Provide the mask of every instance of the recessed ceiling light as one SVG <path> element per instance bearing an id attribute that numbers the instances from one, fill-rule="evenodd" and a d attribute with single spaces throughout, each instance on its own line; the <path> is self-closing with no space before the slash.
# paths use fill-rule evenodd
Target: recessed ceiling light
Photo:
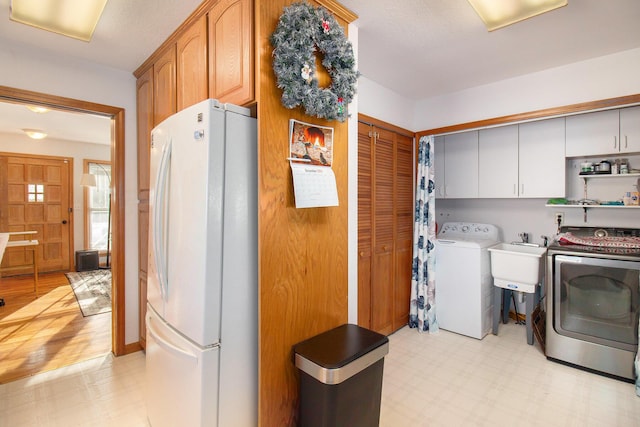
<path id="1" fill-rule="evenodd" d="M 11 0 L 10 15 L 11 20 L 85 41 L 90 41 L 96 26 L 105 6 L 107 0 Z"/>
<path id="2" fill-rule="evenodd" d="M 519 1 L 509 0 L 468 0 L 469 2 L 484 22 L 489 32 L 537 15 L 550 11 L 568 4 L 568 0 L 523 0 Z"/>
<path id="3" fill-rule="evenodd" d="M 21 130 L 30 137 L 30 138 L 40 140 L 38 139 L 43 139 L 48 135 L 44 131 L 36 129 L 23 129 Z"/>
<path id="4" fill-rule="evenodd" d="M 50 109 L 44 107 L 33 105 L 27 105 L 26 108 L 27 108 L 31 111 L 37 113 L 45 113 L 51 110 L 48 110 Z"/>

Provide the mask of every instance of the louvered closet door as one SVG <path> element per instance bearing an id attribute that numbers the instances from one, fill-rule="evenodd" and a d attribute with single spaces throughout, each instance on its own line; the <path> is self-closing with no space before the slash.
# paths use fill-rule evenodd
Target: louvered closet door
<path id="1" fill-rule="evenodd" d="M 374 140 L 373 151 L 373 190 L 374 200 L 372 208 L 373 216 L 373 251 L 371 289 L 372 310 L 371 321 L 371 328 L 383 334 L 390 334 L 393 330 L 394 273 L 394 259 L 393 255 L 394 241 L 394 172 L 395 133 L 387 130 L 376 128 L 377 136 Z"/>
<path id="2" fill-rule="evenodd" d="M 394 332 L 408 323 L 411 282 L 412 260 L 413 219 L 414 205 L 414 184 L 413 172 L 414 168 L 413 147 L 413 138 L 402 135 L 396 133 L 395 156 L 394 186 L 395 234 L 395 242 L 394 255 L 395 269 L 394 292 L 393 323 L 392 328 Z"/>
<path id="3" fill-rule="evenodd" d="M 413 224 L 413 180 L 414 162 L 412 137 L 360 122 L 358 130 L 358 325 L 387 335 L 407 324 L 408 320 L 411 276 Z"/>
<path id="4" fill-rule="evenodd" d="M 358 325 L 365 328 L 371 328 L 371 271 L 372 249 L 372 164 L 371 160 L 372 152 L 372 127 L 359 121 L 358 126 Z"/>

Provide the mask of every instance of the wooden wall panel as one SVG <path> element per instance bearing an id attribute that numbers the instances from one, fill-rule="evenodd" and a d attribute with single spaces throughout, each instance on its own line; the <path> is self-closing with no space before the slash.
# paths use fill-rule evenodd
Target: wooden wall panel
<path id="1" fill-rule="evenodd" d="M 256 0 L 257 37 L 258 115 L 259 173 L 259 304 L 260 314 L 259 337 L 259 425 L 265 427 L 295 426 L 298 396 L 298 374 L 292 360 L 292 346 L 301 341 L 347 322 L 348 313 L 347 234 L 347 198 L 348 132 L 346 123 L 330 122 L 307 116 L 300 109 L 288 110 L 280 104 L 281 90 L 276 87 L 275 76 L 272 70 L 272 48 L 269 39 L 285 6 L 292 4 L 292 0 Z M 340 206 L 323 208 L 295 209 L 291 173 L 288 160 L 288 131 L 290 118 L 307 122 L 334 127 L 334 169 Z M 328 9 L 336 13 L 341 7 L 333 1 L 323 1 Z M 354 20 L 353 14 L 345 13 L 346 19 Z M 338 18 L 341 24 L 346 25 L 345 19 Z"/>

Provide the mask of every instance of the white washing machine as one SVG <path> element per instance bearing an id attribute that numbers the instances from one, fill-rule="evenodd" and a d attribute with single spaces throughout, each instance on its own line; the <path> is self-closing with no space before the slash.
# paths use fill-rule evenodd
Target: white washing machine
<path id="1" fill-rule="evenodd" d="M 492 329 L 493 281 L 491 273 L 489 247 L 499 243 L 499 230 L 495 225 L 463 222 L 451 222 L 443 224 L 435 242 L 435 290 L 436 314 L 439 327 L 446 330 L 478 339 L 482 339 Z"/>

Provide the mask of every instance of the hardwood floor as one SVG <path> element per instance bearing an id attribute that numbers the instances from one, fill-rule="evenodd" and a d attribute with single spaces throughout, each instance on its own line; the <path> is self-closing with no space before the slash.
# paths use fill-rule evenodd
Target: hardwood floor
<path id="1" fill-rule="evenodd" d="M 42 372 L 93 358 L 111 351 L 111 313 L 106 313 L 83 317 L 72 289 L 64 273 L 48 273 L 39 275 L 39 299 L 34 295 L 32 275 L 7 278 L 0 278 L 0 298 L 4 299 L 6 305 L 0 308 L 0 384 Z"/>

